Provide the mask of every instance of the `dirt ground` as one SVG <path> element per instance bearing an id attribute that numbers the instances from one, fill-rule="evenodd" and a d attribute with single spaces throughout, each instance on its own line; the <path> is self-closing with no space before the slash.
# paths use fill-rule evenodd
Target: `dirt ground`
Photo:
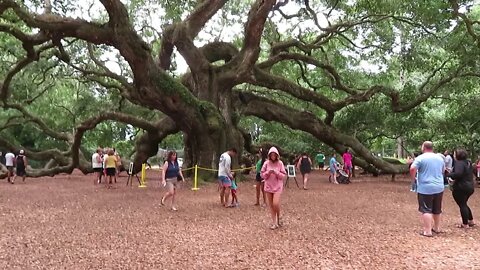
<path id="1" fill-rule="evenodd" d="M 454 227 L 460 221 L 458 209 L 449 191 L 444 196 L 444 234 L 429 238 L 419 236 L 420 226 L 415 193 L 410 193 L 407 179 L 398 179 L 394 184 L 386 178 L 359 177 L 350 185 L 329 185 L 328 174 L 315 172 L 311 177 L 310 190 L 298 190 L 291 179 L 289 188 L 282 195 L 282 208 L 285 226 L 275 231 L 268 230 L 269 220 L 266 208 L 254 206 L 254 180 L 239 183 L 240 208 L 226 209 L 219 206 L 216 184 L 203 185 L 198 192 L 191 191 L 191 182 L 179 190 L 179 212 L 170 211 L 159 203 L 163 190 L 159 187 L 158 172 L 149 171 L 147 188 L 125 187 L 127 177 L 121 177 L 115 189 L 107 189 L 102 185 L 93 185 L 92 176 L 84 176 L 78 173 L 51 178 L 27 179 L 26 183 L 7 184 L 5 180 L 0 181 L 0 269 L 7 269 L 480 269 L 480 227 L 464 230 Z M 480 195 L 475 193 L 469 203 L 475 215 L 480 212 Z"/>

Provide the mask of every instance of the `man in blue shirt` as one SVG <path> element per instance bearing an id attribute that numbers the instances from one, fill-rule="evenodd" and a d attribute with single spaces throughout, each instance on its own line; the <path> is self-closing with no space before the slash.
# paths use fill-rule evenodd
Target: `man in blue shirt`
<path id="1" fill-rule="evenodd" d="M 415 158 L 410 169 L 410 174 L 412 178 L 412 182 L 417 181 L 417 186 L 419 209 L 423 225 L 423 232 L 419 233 L 423 236 L 432 237 L 432 232 L 439 233 L 440 231 L 440 217 L 442 210 L 442 201 L 444 188 L 443 175 L 445 168 L 444 160 L 438 155 L 433 152 L 433 143 L 430 141 L 425 141 L 422 145 L 422 154 Z"/>

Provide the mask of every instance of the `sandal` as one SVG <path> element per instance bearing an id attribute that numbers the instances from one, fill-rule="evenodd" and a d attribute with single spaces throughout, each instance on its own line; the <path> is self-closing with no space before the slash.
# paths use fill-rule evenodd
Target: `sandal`
<path id="1" fill-rule="evenodd" d="M 428 237 L 433 237 L 433 234 L 425 234 L 423 231 L 419 233 L 421 236 Z"/>
<path id="2" fill-rule="evenodd" d="M 439 230 L 439 231 L 432 229 L 432 233 L 439 234 L 444 234 L 445 232 L 446 231 Z"/>
<path id="3" fill-rule="evenodd" d="M 271 228 L 269 229 L 274 230 L 278 228 L 278 225 L 276 224 L 274 224 L 269 227 Z"/>
<path id="4" fill-rule="evenodd" d="M 470 226 L 471 225 L 465 224 L 459 224 L 455 227 L 462 229 L 468 229 Z"/>

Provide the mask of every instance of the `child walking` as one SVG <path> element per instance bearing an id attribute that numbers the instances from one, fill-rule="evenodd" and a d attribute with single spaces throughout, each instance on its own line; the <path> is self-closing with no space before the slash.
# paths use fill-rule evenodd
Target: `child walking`
<path id="1" fill-rule="evenodd" d="M 232 178 L 231 193 L 232 197 L 231 206 L 234 207 L 239 207 L 239 204 L 237 194 L 237 190 L 238 186 L 237 185 L 235 175 L 236 177 L 235 172 L 232 172 L 233 180 Z"/>

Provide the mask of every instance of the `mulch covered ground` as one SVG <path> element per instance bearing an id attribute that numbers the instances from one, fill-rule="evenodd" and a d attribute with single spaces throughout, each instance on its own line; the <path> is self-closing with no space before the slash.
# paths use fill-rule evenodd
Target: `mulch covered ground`
<path id="1" fill-rule="evenodd" d="M 314 172 L 309 191 L 299 190 L 291 182 L 282 199 L 285 226 L 275 231 L 268 230 L 269 220 L 266 209 L 254 206 L 254 181 L 242 182 L 239 187 L 240 208 L 226 209 L 220 207 L 215 184 L 204 185 L 198 192 L 190 191 L 190 182 L 180 190 L 179 212 L 172 212 L 158 204 L 163 190 L 159 188 L 158 173 L 150 171 L 147 189 L 125 187 L 127 177 L 121 177 L 115 189 L 107 189 L 102 185 L 93 185 L 92 177 L 79 174 L 61 175 L 54 178 L 28 179 L 26 183 L 7 184 L 5 180 L 0 181 L 0 269 L 480 269 L 480 226 L 467 230 L 456 229 L 455 225 L 460 221 L 459 212 L 449 192 L 444 197 L 444 234 L 429 238 L 419 236 L 420 225 L 415 194 L 410 192 L 406 179 L 398 179 L 396 183 L 389 182 L 388 178 L 358 178 L 350 185 L 328 185 L 327 174 Z M 477 189 L 470 202 L 475 217 L 480 215 L 480 195 Z"/>

